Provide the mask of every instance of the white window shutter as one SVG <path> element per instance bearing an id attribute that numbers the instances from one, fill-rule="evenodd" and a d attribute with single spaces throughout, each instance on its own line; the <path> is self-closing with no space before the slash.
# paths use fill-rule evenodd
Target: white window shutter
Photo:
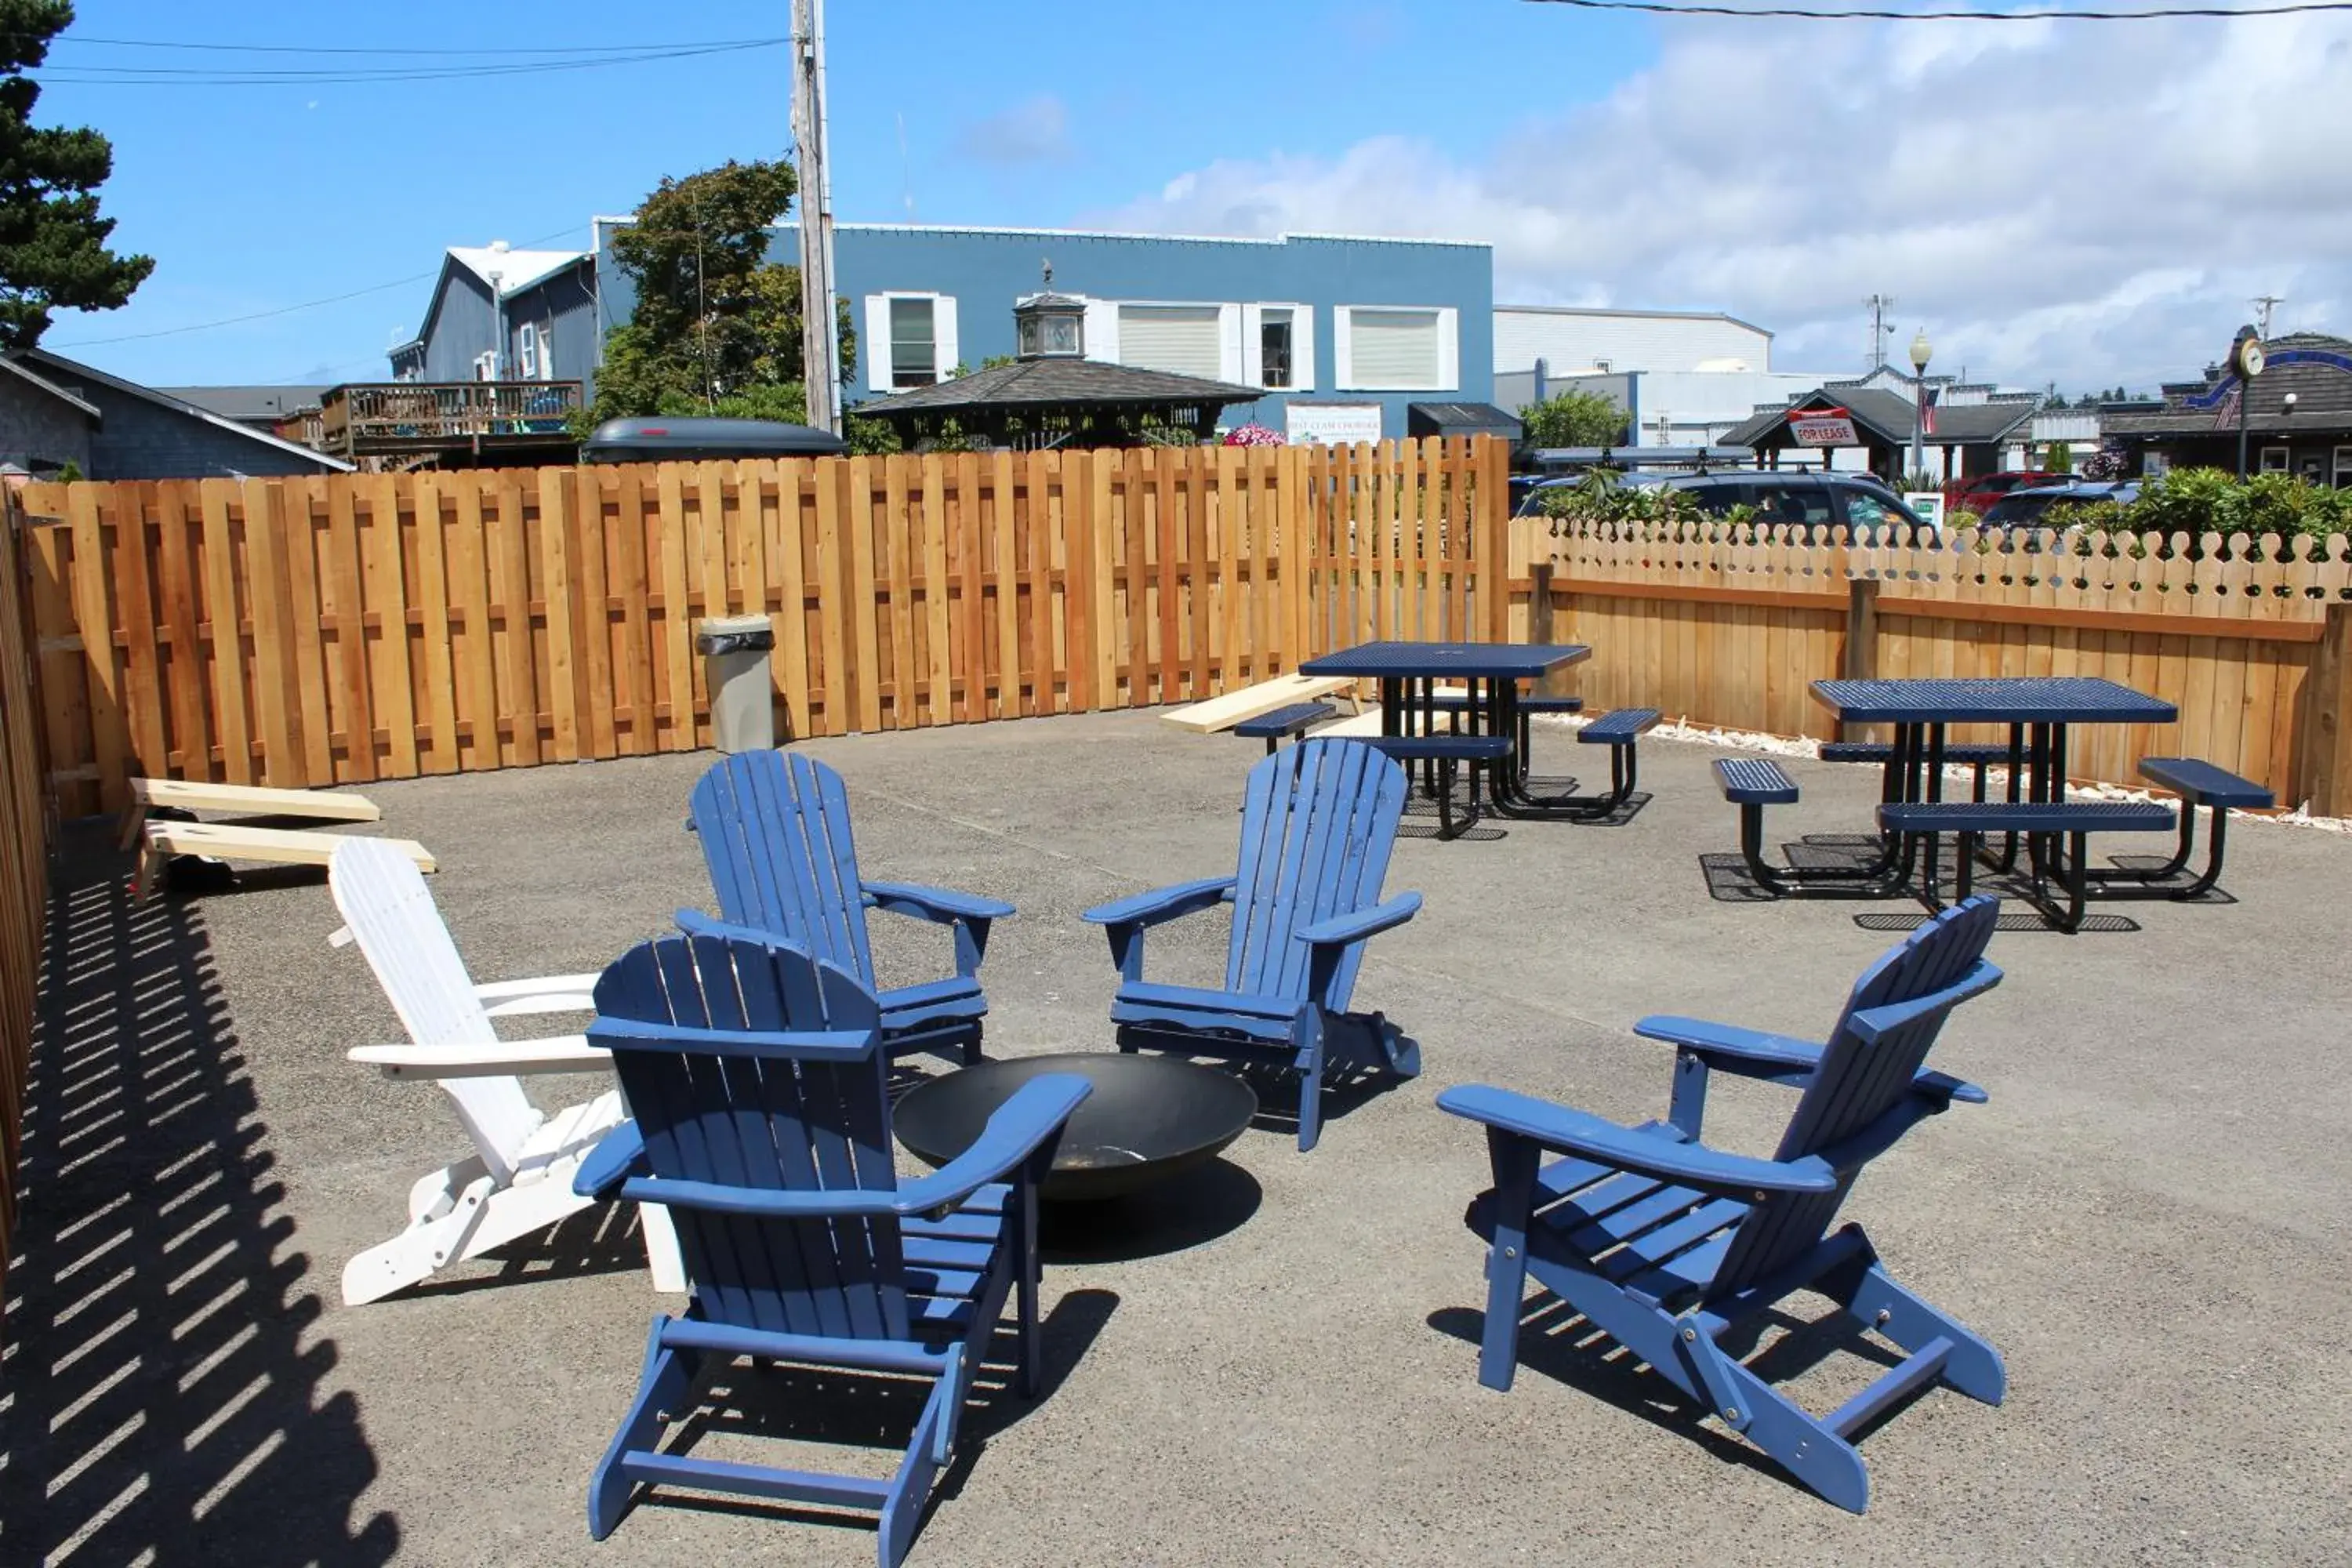
<path id="1" fill-rule="evenodd" d="M 1229 383 L 1241 383 L 1244 379 L 1244 338 L 1242 329 L 1242 307 L 1234 303 L 1223 303 L 1218 306 L 1219 346 L 1219 378 Z"/>
<path id="2" fill-rule="evenodd" d="M 943 381 L 961 362 L 957 301 L 953 296 L 940 295 L 933 300 L 933 326 L 937 378 Z"/>
<path id="3" fill-rule="evenodd" d="M 1354 373 L 1352 360 L 1352 307 L 1335 306 L 1332 312 L 1334 321 L 1335 389 L 1346 389 L 1354 385 Z"/>
<path id="4" fill-rule="evenodd" d="M 1263 307 L 1253 302 L 1241 305 L 1241 381 L 1249 385 L 1263 386 L 1265 372 L 1263 351 Z"/>
<path id="5" fill-rule="evenodd" d="M 1120 346 L 1117 301 L 1089 298 L 1086 300 L 1083 327 L 1085 355 L 1089 360 L 1111 363 L 1119 363 Z"/>
<path id="6" fill-rule="evenodd" d="M 860 352 L 866 365 L 869 390 L 887 393 L 892 390 L 890 316 L 888 296 L 872 293 L 865 298 L 865 331 Z"/>
<path id="7" fill-rule="evenodd" d="M 1458 322 L 1458 310 L 1453 307 L 1441 307 L 1437 312 L 1438 356 L 1438 388 L 1456 392 L 1460 387 Z"/>
<path id="8" fill-rule="evenodd" d="M 1311 391 L 1315 384 L 1315 362 L 1314 311 L 1312 305 L 1303 303 L 1294 307 L 1292 314 L 1293 391 Z"/>

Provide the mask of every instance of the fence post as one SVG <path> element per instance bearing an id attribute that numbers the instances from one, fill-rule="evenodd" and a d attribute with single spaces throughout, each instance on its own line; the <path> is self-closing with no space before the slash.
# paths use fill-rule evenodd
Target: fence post
<path id="1" fill-rule="evenodd" d="M 1480 618 L 1486 622 L 1488 638 L 1500 643 L 1509 641 L 1509 566 L 1510 510 L 1508 493 L 1509 444 L 1495 437 L 1474 437 L 1478 456 L 1479 478 L 1476 492 L 1479 512 L 1478 550 L 1485 558 L 1478 572 L 1482 603 Z"/>
<path id="2" fill-rule="evenodd" d="M 2322 637 L 2306 685 L 2302 770 L 2295 793 L 2316 816 L 2338 816 L 2352 808 L 2352 603 L 2337 601 L 2326 605 Z"/>
<path id="3" fill-rule="evenodd" d="M 1846 632 L 1839 674 L 1844 679 L 1870 679 L 1875 678 L 1875 656 L 1877 604 L 1880 584 L 1875 579 L 1849 579 Z M 1841 719 L 1833 725 L 1838 741 L 1857 738 L 1848 734 L 1848 726 Z"/>

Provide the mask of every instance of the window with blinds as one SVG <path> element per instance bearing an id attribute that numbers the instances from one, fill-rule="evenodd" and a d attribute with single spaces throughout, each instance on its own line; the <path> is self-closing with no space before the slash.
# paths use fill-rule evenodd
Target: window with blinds
<path id="1" fill-rule="evenodd" d="M 1349 329 L 1353 386 L 1367 389 L 1422 390 L 1442 387 L 1439 313 L 1436 310 L 1391 310 L 1357 307 L 1349 312 Z"/>
<path id="2" fill-rule="evenodd" d="M 891 340 L 892 384 L 898 388 L 933 385 L 938 378 L 938 370 L 933 301 L 926 298 L 892 298 L 888 302 Z"/>
<path id="3" fill-rule="evenodd" d="M 1118 311 L 1118 360 L 1121 364 L 1214 380 L 1221 378 L 1220 309 L 1216 306 L 1158 306 L 1121 305 Z"/>

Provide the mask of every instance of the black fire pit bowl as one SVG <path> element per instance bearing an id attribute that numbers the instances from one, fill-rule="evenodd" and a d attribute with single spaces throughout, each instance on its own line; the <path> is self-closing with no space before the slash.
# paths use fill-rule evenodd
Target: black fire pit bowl
<path id="1" fill-rule="evenodd" d="M 929 1080 L 908 1091 L 893 1108 L 894 1134 L 908 1151 L 933 1166 L 944 1165 L 977 1141 L 989 1117 L 1029 1080 L 1047 1073 L 1075 1073 L 1087 1078 L 1094 1089 L 1069 1120 L 1040 1199 L 1052 1203 L 1116 1198 L 1206 1163 L 1234 1141 L 1255 1116 L 1258 1100 L 1248 1084 L 1229 1074 L 1168 1056 L 1083 1051 L 984 1062 Z"/>

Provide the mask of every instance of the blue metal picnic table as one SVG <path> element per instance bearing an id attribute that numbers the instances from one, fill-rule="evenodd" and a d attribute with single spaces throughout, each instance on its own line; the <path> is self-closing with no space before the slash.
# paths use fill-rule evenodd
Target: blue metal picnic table
<path id="1" fill-rule="evenodd" d="M 1489 803 L 1499 815 L 1522 818 L 1567 818 L 1591 815 L 1591 803 L 1568 797 L 1538 798 L 1524 789 L 1525 760 L 1517 755 L 1519 684 L 1588 659 L 1592 650 L 1586 645 L 1383 640 L 1367 643 L 1305 661 L 1298 667 L 1304 674 L 1378 680 L 1383 737 L 1433 733 L 1436 717 L 1435 685 L 1438 680 L 1460 681 L 1466 689 L 1465 710 L 1473 732 L 1511 738 L 1514 752 L 1507 763 L 1485 770 Z"/>
<path id="2" fill-rule="evenodd" d="M 1892 724 L 1895 737 L 1885 767 L 1884 803 L 1941 801 L 1947 727 L 1969 722 L 2009 726 L 2009 800 L 2053 804 L 2064 800 L 2068 730 L 2083 723 L 2169 724 L 2179 719 L 2176 705 L 2100 677 L 2010 677 L 1985 679 L 1822 679 L 1811 683 L 1813 696 L 1846 724 Z M 1850 873 L 1855 881 L 1895 892 L 1908 881 L 1916 842 L 1911 836 L 1886 834 L 1878 860 Z M 2030 860 L 2037 879 L 2058 867 L 2058 835 L 2027 835 Z M 2002 872 L 2014 868 L 2018 845 L 2013 834 L 1991 864 Z"/>

